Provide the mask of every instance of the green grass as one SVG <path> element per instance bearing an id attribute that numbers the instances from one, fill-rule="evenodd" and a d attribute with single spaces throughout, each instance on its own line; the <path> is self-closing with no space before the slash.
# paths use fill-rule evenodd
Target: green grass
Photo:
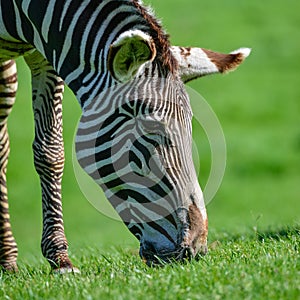
<path id="1" fill-rule="evenodd" d="M 21 264 L 19 274 L 2 275 L 0 295 L 1 299 L 139 299 L 252 299 L 299 299 L 300 290 L 299 231 L 293 230 L 279 232 L 251 233 L 244 236 L 222 235 L 211 246 L 210 254 L 197 262 L 168 265 L 163 268 L 147 268 L 138 257 L 137 252 L 130 249 L 112 249 L 108 252 L 99 251 L 94 248 L 88 248 L 83 251 L 77 251 L 73 258 L 77 265 L 81 265 L 81 274 L 71 274 L 65 275 L 49 274 L 48 266 L 37 260 L 36 264 L 43 264 L 37 268 L 27 264 Z"/>
<path id="2" fill-rule="evenodd" d="M 229 0 L 225 1 L 191 0 L 187 2 L 176 0 L 150 1 L 170 34 L 173 45 L 194 45 L 225 52 L 244 46 L 253 48 L 252 54 L 237 71 L 225 76 L 218 75 L 204 78 L 189 84 L 209 102 L 221 122 L 227 143 L 227 169 L 222 185 L 214 199 L 208 206 L 210 232 L 209 236 L 210 252 L 203 260 L 189 264 L 168 266 L 161 269 L 147 269 L 137 256 L 138 243 L 122 224 L 99 213 L 85 198 L 79 188 L 74 175 L 72 163 L 72 144 L 76 125 L 80 115 L 79 107 L 70 91 L 66 91 L 64 103 L 64 133 L 66 153 L 66 163 L 63 190 L 64 219 L 72 259 L 81 270 L 81 275 L 63 277 L 49 274 L 49 267 L 40 254 L 41 220 L 41 205 L 38 178 L 34 171 L 31 147 L 33 132 L 29 73 L 22 60 L 18 60 L 19 72 L 19 90 L 17 102 L 9 120 L 9 127 L 11 139 L 11 154 L 8 170 L 10 208 L 13 231 L 19 246 L 19 259 L 20 273 L 16 275 L 1 274 L 0 298 L 23 299 L 142 299 L 300 299 L 299 240 L 300 208 L 300 93 L 299 76 L 300 64 L 299 3 L 294 0 L 266 2 Z M 210 149 L 201 128 L 195 124 L 194 137 L 200 151 L 201 163 L 200 181 L 203 187 L 207 179 L 210 165 Z M 264 233 L 265 239 L 260 238 L 258 232 Z M 284 228 L 290 228 L 289 234 Z"/>

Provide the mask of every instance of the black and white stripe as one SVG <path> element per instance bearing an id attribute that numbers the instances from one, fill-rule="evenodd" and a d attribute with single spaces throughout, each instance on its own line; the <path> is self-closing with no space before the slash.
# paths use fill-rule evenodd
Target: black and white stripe
<path id="1" fill-rule="evenodd" d="M 105 191 L 107 197 L 135 236 L 141 241 L 141 256 L 149 262 L 156 256 L 182 258 L 200 249 L 198 244 L 191 250 L 185 251 L 191 247 L 191 223 L 196 217 L 190 206 L 196 206 L 203 226 L 195 231 L 202 234 L 201 246 L 206 244 L 206 214 L 201 190 L 198 184 L 191 156 L 191 112 L 188 98 L 179 75 L 177 61 L 173 56 L 167 36 L 151 12 L 143 7 L 140 0 L 69 0 L 63 1 L 7 0 L 0 3 L 0 119 L 1 127 L 0 134 L 1 184 L 0 264 L 7 268 L 16 268 L 17 248 L 10 230 L 7 199 L 5 173 L 9 149 L 6 125 L 6 119 L 14 102 L 16 87 L 16 72 L 12 58 L 23 55 L 32 72 L 33 106 L 35 121 L 35 139 L 33 145 L 35 166 L 41 180 L 43 211 L 42 252 L 55 270 L 74 270 L 67 253 L 68 247 L 64 232 L 61 202 L 61 183 L 64 161 L 62 130 L 62 98 L 64 82 L 70 87 L 78 99 L 83 111 L 77 134 L 76 146 L 77 156 L 81 165 Z M 109 55 L 115 41 L 136 34 L 146 38 L 145 43 L 150 50 L 155 49 L 151 58 L 139 69 L 137 75 L 129 82 L 120 85 L 109 69 Z"/>
<path id="2" fill-rule="evenodd" d="M 7 117 L 10 112 L 15 101 L 17 86 L 16 66 L 14 60 L 10 60 L 0 64 L 0 142 L 0 214 L 0 263 L 6 270 L 17 270 L 16 262 L 18 251 L 11 229 L 7 194 L 6 173 L 8 158 L 10 149 L 7 128 Z"/>

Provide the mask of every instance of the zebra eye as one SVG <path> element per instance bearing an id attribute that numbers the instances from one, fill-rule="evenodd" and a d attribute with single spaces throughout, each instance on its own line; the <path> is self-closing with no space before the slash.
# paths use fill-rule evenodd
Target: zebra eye
<path id="1" fill-rule="evenodd" d="M 152 134 L 157 134 L 161 136 L 166 136 L 167 134 L 166 128 L 166 124 L 163 122 L 155 120 L 148 120 L 143 122 L 143 127 L 146 132 L 151 135 Z"/>

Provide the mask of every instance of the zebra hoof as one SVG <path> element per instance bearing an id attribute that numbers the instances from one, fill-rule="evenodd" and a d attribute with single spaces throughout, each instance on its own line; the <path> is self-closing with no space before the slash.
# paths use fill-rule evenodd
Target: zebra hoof
<path id="1" fill-rule="evenodd" d="M 18 272 L 18 268 L 16 263 L 2 263 L 4 264 L 0 264 L 0 270 L 4 271 L 5 272 L 9 272 L 11 273 Z"/>
<path id="2" fill-rule="evenodd" d="M 61 268 L 53 270 L 53 273 L 56 274 L 62 275 L 67 274 L 71 274 L 71 273 L 75 274 L 79 274 L 81 273 L 79 269 L 74 267 L 70 268 L 71 267 L 64 267 L 66 268 Z"/>

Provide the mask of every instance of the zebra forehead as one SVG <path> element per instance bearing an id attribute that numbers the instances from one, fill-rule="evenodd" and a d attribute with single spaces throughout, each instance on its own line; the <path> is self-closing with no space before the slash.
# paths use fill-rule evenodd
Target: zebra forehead
<path id="1" fill-rule="evenodd" d="M 125 98 L 132 99 L 132 105 L 136 100 L 141 108 L 141 112 L 145 108 L 149 109 L 151 113 L 160 113 L 164 115 L 168 114 L 175 119 L 180 115 L 184 115 L 189 118 L 192 118 L 192 114 L 193 115 L 191 106 L 189 96 L 182 82 L 175 81 L 173 76 L 171 75 L 166 78 L 154 78 L 150 81 L 147 77 L 143 80 L 140 80 L 140 78 L 136 78 L 132 83 L 133 88 L 128 93 Z"/>
<path id="2" fill-rule="evenodd" d="M 160 22 L 154 15 L 151 9 L 143 5 L 142 1 L 138 0 L 132 0 L 133 4 L 148 24 L 150 28 L 150 32 L 149 33 L 153 40 L 155 44 L 157 52 L 157 58 L 161 61 L 163 65 L 169 69 L 171 73 L 175 73 L 178 69 L 178 63 L 176 59 L 173 55 L 170 49 L 171 45 L 170 43 L 169 36 L 164 30 Z"/>

